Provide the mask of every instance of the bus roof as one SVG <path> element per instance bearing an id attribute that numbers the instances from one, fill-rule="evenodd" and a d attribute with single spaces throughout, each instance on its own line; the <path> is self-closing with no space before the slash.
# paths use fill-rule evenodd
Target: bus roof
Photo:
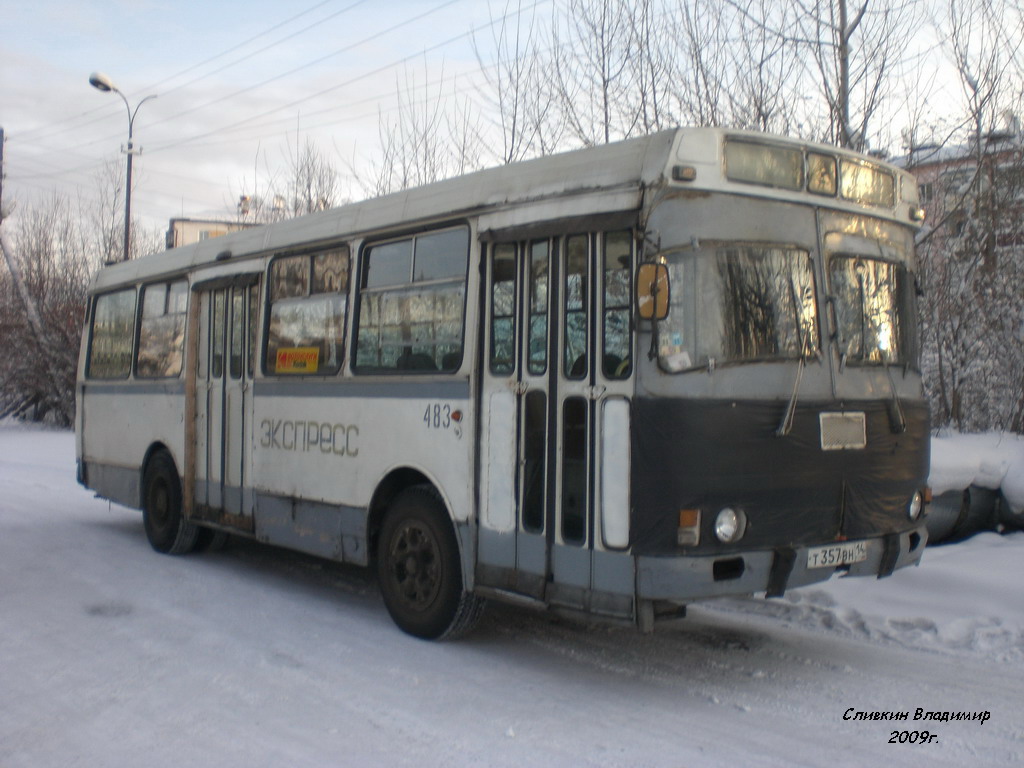
<path id="1" fill-rule="evenodd" d="M 178 274 L 223 261 L 233 265 L 248 258 L 344 239 L 364 237 L 399 228 L 410 230 L 436 222 L 539 205 L 543 219 L 557 219 L 574 213 L 559 204 L 560 200 L 604 193 L 607 200 L 614 199 L 619 209 L 640 208 L 642 189 L 666 181 L 672 174 L 672 165 L 687 154 L 685 147 L 693 147 L 708 168 L 720 163 L 722 138 L 729 135 L 863 159 L 860 155 L 832 147 L 752 132 L 707 127 L 670 129 L 650 135 L 491 168 L 281 222 L 254 227 L 100 269 L 93 283 L 92 291 L 162 276 Z M 700 188 L 782 197 L 789 195 L 721 183 L 721 175 L 708 186 L 697 184 Z M 593 207 L 589 213 L 611 212 L 616 209 Z M 895 174 L 907 175 L 894 167 L 884 166 Z M 606 197 L 617 191 L 619 197 Z"/>

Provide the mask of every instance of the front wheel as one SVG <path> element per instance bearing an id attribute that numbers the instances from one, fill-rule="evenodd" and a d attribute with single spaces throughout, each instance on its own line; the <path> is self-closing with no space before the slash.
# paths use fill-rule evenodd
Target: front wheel
<path id="1" fill-rule="evenodd" d="M 143 521 L 147 537 L 154 550 L 168 554 L 181 554 L 191 551 L 195 546 L 199 531 L 198 527 L 183 517 L 181 484 L 172 456 L 162 449 L 150 458 L 143 476 Z"/>
<path id="2" fill-rule="evenodd" d="M 464 590 L 457 540 L 446 510 L 429 488 L 411 487 L 400 493 L 391 504 L 385 516 L 378 542 L 377 555 L 377 571 L 384 602 L 395 623 L 408 634 L 425 639 L 453 638 L 468 631 L 474 626 L 482 611 L 484 601 Z"/>

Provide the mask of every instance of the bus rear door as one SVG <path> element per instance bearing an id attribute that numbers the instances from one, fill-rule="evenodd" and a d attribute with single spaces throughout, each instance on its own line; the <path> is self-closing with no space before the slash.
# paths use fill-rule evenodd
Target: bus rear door
<path id="1" fill-rule="evenodd" d="M 195 513 L 197 517 L 244 530 L 252 530 L 253 491 L 251 474 L 252 448 L 252 383 L 255 366 L 255 343 L 259 301 L 258 275 L 241 275 L 226 285 L 216 283 L 201 285 L 194 296 L 199 306 L 199 341 L 194 401 L 195 425 L 195 474 L 194 489 Z"/>

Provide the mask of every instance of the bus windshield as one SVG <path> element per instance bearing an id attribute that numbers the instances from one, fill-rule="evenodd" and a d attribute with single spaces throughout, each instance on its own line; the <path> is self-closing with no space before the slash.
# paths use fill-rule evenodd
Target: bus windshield
<path id="1" fill-rule="evenodd" d="M 659 327 L 659 361 L 663 369 L 674 372 L 735 362 L 793 359 L 819 355 L 820 345 L 812 262 L 808 250 L 788 246 L 730 243 L 704 244 L 698 249 L 668 255 L 671 295 L 669 316 Z"/>
<path id="2" fill-rule="evenodd" d="M 915 319 L 913 280 L 906 266 L 911 246 L 901 234 L 882 223 L 860 217 L 831 217 L 825 224 L 831 230 L 824 238 L 826 276 L 838 351 L 843 364 L 855 365 L 916 364 Z"/>
<path id="3" fill-rule="evenodd" d="M 848 364 L 872 364 L 909 362 L 910 351 L 905 340 L 904 322 L 906 301 L 901 300 L 906 294 L 906 269 L 899 264 L 848 254 L 837 254 L 830 259 L 829 272 L 835 309 L 840 357 Z"/>

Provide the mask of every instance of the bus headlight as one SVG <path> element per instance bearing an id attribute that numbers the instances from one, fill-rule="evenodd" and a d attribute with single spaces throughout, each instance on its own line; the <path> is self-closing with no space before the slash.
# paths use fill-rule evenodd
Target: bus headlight
<path id="1" fill-rule="evenodd" d="M 746 518 L 742 510 L 726 507 L 719 511 L 715 520 L 714 531 L 717 538 L 723 543 L 733 543 L 739 540 L 744 534 L 746 525 Z"/>
<path id="2" fill-rule="evenodd" d="M 916 521 L 920 516 L 924 505 L 922 496 L 920 492 L 916 490 L 908 506 L 907 510 L 908 516 L 911 521 Z"/>

